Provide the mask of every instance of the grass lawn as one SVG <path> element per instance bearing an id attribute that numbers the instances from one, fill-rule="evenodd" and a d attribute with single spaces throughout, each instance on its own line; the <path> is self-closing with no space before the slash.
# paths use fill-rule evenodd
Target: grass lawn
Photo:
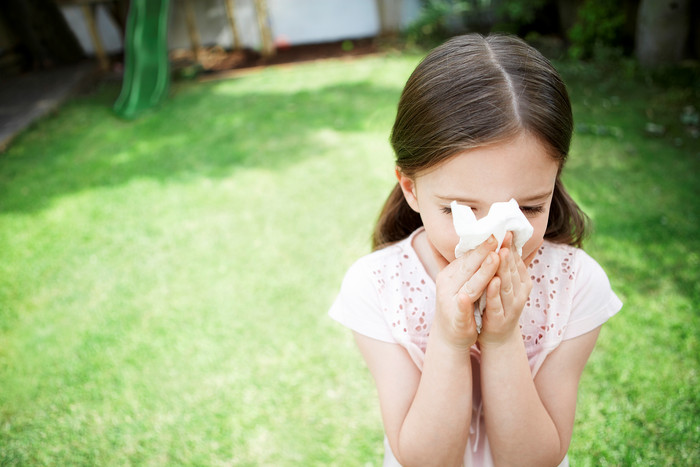
<path id="1" fill-rule="evenodd" d="M 392 153 L 387 141 L 399 93 L 419 57 L 395 55 L 276 68 L 233 80 L 203 84 L 181 82 L 161 109 L 130 123 L 115 118 L 110 109 L 120 89 L 108 84 L 65 105 L 60 112 L 27 130 L 0 159 L 0 465 L 381 465 L 383 434 L 373 385 L 348 332 L 325 315 L 349 263 L 369 250 L 369 237 L 376 214 L 393 183 Z M 698 228 L 700 140 L 689 136 L 685 124 L 700 107 L 700 86 L 685 83 L 660 86 L 652 79 L 618 77 L 621 72 L 570 64 L 561 66 L 569 82 L 578 125 L 566 178 L 570 191 L 594 219 L 596 230 L 586 249 L 605 267 L 626 308 L 605 327 L 583 379 L 570 458 L 575 465 L 700 465 L 699 329 L 700 277 Z M 664 135 L 650 136 L 644 131 L 650 122 L 665 126 Z"/>

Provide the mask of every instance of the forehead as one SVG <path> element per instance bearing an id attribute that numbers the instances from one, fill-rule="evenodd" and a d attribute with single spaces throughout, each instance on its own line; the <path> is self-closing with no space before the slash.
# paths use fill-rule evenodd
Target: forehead
<path id="1" fill-rule="evenodd" d="M 512 198 L 520 199 L 553 189 L 560 164 L 549 155 L 547 148 L 534 137 L 526 134 L 522 134 L 514 139 L 506 142 L 472 149 L 458 154 L 432 170 L 416 177 L 417 188 L 429 191 L 434 195 L 459 199 L 489 202 L 506 201 Z"/>

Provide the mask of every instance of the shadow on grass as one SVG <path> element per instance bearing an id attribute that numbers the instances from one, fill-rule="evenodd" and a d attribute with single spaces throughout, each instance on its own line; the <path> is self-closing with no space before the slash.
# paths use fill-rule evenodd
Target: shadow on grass
<path id="1" fill-rule="evenodd" d="M 700 147 L 696 141 L 683 148 L 670 148 L 665 142 L 649 140 L 642 136 L 626 135 L 628 151 L 624 150 L 625 145 L 617 141 L 609 146 L 600 144 L 601 138 L 583 137 L 582 148 L 593 148 L 590 153 L 603 155 L 605 159 L 587 159 L 587 154 L 575 155 L 583 159 L 567 169 L 568 184 L 584 204 L 592 207 L 594 216 L 592 241 L 601 245 L 606 256 L 601 258 L 609 270 L 615 271 L 615 280 L 636 294 L 649 297 L 662 293 L 670 286 L 680 296 L 687 297 L 690 303 L 700 304 L 700 264 L 698 260 L 700 241 L 697 235 L 697 224 L 700 217 L 700 190 L 696 180 L 700 165 L 696 155 Z"/>
<path id="2" fill-rule="evenodd" d="M 275 92 L 227 93 L 225 87 L 210 85 L 185 86 L 158 111 L 131 122 L 118 119 L 110 110 L 118 91 L 112 85 L 101 88 L 95 96 L 79 99 L 67 105 L 58 116 L 43 121 L 20 137 L 9 151 L 0 158 L 0 212 L 30 212 L 44 208 L 55 198 L 90 189 L 119 186 L 135 179 L 150 179 L 164 182 L 199 177 L 225 177 L 241 167 L 276 170 L 316 155 L 308 152 L 309 139 L 320 130 L 326 129 L 337 132 L 358 132 L 372 130 L 373 115 L 379 110 L 394 109 L 400 90 L 360 82 L 291 93 Z"/>

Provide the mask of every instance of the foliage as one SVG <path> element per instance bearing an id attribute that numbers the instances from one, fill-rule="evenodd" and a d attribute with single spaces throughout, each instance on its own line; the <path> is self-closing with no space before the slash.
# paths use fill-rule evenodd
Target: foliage
<path id="1" fill-rule="evenodd" d="M 626 17 L 623 2 L 612 2 L 608 0 L 587 0 L 578 8 L 576 24 L 567 32 L 571 43 L 569 50 L 570 55 L 575 59 L 598 58 L 606 59 L 621 54 L 620 44 Z"/>
<path id="2" fill-rule="evenodd" d="M 496 31 L 517 34 L 526 26 L 533 23 L 537 19 L 537 15 L 550 0 L 424 0 L 420 16 L 407 30 L 407 36 L 410 42 L 428 45 L 433 45 L 457 33 L 472 32 L 486 33 Z"/>
<path id="3" fill-rule="evenodd" d="M 218 83 L 179 83 L 161 110 L 130 123 L 117 120 L 109 111 L 118 91 L 112 84 L 77 99 L 18 138 L 0 160 L 0 465 L 380 465 L 383 435 L 374 386 L 348 332 L 325 316 L 347 267 L 369 248 L 369 236 L 376 214 L 394 182 L 391 151 L 387 141 L 401 88 L 420 57 L 395 56 L 271 69 Z M 560 64 L 571 93 L 578 127 L 565 177 L 570 192 L 592 217 L 596 229 L 587 249 L 607 271 L 626 308 L 606 325 L 582 379 L 570 458 L 574 465 L 699 465 L 700 349 L 700 241 L 697 236 L 700 139 L 697 132 L 700 86 L 658 85 L 655 76 L 640 76 L 624 63 L 619 72 L 573 61 Z M 663 135 L 644 132 L 649 122 L 665 127 Z"/>
<path id="4" fill-rule="evenodd" d="M 445 39 L 453 34 L 454 30 L 451 31 L 449 25 L 450 20 L 454 20 L 460 18 L 462 14 L 470 9 L 471 2 L 464 0 L 423 0 L 420 16 L 406 29 L 406 35 L 408 42 L 430 46 Z"/>
<path id="5" fill-rule="evenodd" d="M 550 0 L 423 0 L 421 13 L 416 21 L 407 28 L 406 35 L 409 42 L 431 47 L 456 34 L 467 32 L 479 32 L 484 34 L 495 31 L 515 34 L 527 37 L 537 37 L 547 42 L 547 37 L 554 34 L 559 35 L 561 26 L 549 17 L 556 9 L 556 4 Z M 629 24 L 633 19 L 626 17 L 634 11 L 633 4 L 628 1 L 618 2 L 610 2 L 606 0 L 584 0 L 578 8 L 575 24 L 566 32 L 570 44 L 568 54 L 575 59 L 588 59 L 592 58 L 605 61 L 619 58 L 626 52 L 625 48 L 630 46 L 630 38 Z M 556 49 L 552 55 L 560 55 Z"/>
<path id="6" fill-rule="evenodd" d="M 515 33 L 521 27 L 532 23 L 536 20 L 538 12 L 548 3 L 548 0 L 502 0 L 496 2 L 496 15 L 501 26 L 510 29 Z"/>

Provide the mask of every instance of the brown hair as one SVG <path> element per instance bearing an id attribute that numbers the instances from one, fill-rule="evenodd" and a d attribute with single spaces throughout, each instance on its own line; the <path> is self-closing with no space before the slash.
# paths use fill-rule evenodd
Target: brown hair
<path id="1" fill-rule="evenodd" d="M 537 50 L 514 36 L 469 34 L 451 39 L 428 54 L 409 77 L 401 96 L 390 140 L 396 156 L 396 166 L 408 178 L 437 165 L 466 150 L 490 144 L 508 141 L 524 131 L 538 138 L 549 150 L 549 154 L 558 162 L 560 175 L 568 154 L 573 128 L 573 116 L 565 85 L 552 65 Z M 587 232 L 587 217 L 567 193 L 558 174 L 555 186 L 545 238 L 554 242 L 580 246 Z M 423 224 L 420 215 L 409 208 L 397 183 L 384 205 L 373 234 L 372 245 L 376 249 L 404 238 Z"/>

